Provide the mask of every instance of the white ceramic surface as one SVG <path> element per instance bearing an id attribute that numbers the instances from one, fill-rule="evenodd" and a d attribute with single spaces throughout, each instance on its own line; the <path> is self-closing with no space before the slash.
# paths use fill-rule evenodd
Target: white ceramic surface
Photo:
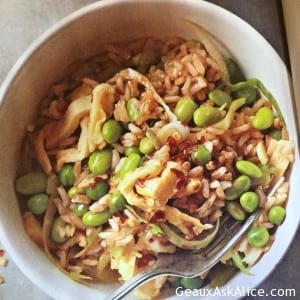
<path id="1" fill-rule="evenodd" d="M 186 37 L 193 37 L 183 24 L 180 18 L 184 17 L 192 20 L 204 27 L 229 48 L 246 73 L 247 77 L 259 77 L 278 99 L 286 120 L 291 137 L 296 143 L 297 137 L 287 71 L 282 61 L 264 38 L 245 22 L 227 11 L 207 2 L 192 0 L 173 1 L 102 1 L 86 7 L 65 18 L 34 42 L 18 61 L 11 71 L 0 89 L 0 126 L 1 130 L 0 149 L 0 233 L 3 244 L 21 270 L 38 286 L 55 299 L 104 299 L 116 286 L 86 285 L 73 282 L 52 265 L 45 256 L 25 234 L 13 186 L 16 170 L 21 149 L 21 142 L 26 124 L 35 117 L 38 102 L 45 94 L 50 85 L 64 74 L 66 66 L 77 58 L 87 57 L 99 52 L 104 42 L 126 40 L 141 36 L 161 36 L 177 34 Z M 271 249 L 251 271 L 256 276 L 247 276 L 240 274 L 227 284 L 232 288 L 239 287 L 252 288 L 258 285 L 273 269 L 285 253 L 298 227 L 299 217 L 298 197 L 300 190 L 297 178 L 299 171 L 299 156 L 297 151 L 291 179 L 290 198 L 287 207 L 287 218 L 276 234 L 276 241 Z M 228 299 L 236 299 L 230 295 Z M 216 298 L 226 299 L 224 296 Z"/>

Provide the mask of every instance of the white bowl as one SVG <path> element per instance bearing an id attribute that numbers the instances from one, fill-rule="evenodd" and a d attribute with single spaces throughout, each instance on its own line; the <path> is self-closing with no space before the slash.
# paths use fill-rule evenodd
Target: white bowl
<path id="1" fill-rule="evenodd" d="M 30 46 L 12 69 L 2 86 L 0 92 L 0 126 L 1 130 L 0 149 L 0 195 L 1 199 L 0 222 L 0 236 L 5 247 L 21 270 L 39 287 L 55 299 L 101 299 L 112 292 L 116 286 L 80 284 L 72 281 L 51 264 L 44 254 L 30 239 L 24 231 L 20 212 L 13 186 L 21 150 L 21 142 L 26 124 L 35 117 L 38 101 L 43 97 L 51 84 L 63 75 L 65 67 L 78 58 L 88 57 L 99 52 L 104 42 L 127 40 L 142 36 L 153 36 L 180 35 L 186 37 L 193 37 L 181 21 L 181 16 L 190 19 L 201 25 L 227 46 L 245 71 L 247 77 L 259 77 L 278 99 L 287 123 L 288 129 L 298 152 L 297 137 L 288 74 L 285 66 L 277 54 L 261 35 L 239 18 L 225 10 L 210 3 L 195 0 L 163 1 L 144 1 L 102 1 L 85 7 L 63 19 Z M 224 288 L 253 288 L 266 278 L 283 256 L 290 245 L 299 223 L 298 200 L 300 190 L 297 178 L 299 171 L 299 156 L 297 151 L 290 182 L 291 186 L 286 219 L 276 232 L 276 239 L 271 249 L 251 271 L 256 276 L 237 275 Z M 228 299 L 240 298 L 229 295 Z M 215 297 L 222 299 L 227 297 Z"/>

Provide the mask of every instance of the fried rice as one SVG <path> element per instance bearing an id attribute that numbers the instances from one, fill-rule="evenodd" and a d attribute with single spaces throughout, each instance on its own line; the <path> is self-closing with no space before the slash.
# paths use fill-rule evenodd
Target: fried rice
<path id="1" fill-rule="evenodd" d="M 209 98 L 209 92 L 220 89 L 233 98 L 228 71 L 207 45 L 208 36 L 203 40 L 186 40 L 180 37 L 168 37 L 161 39 L 150 37 L 138 39 L 124 43 L 107 44 L 103 53 L 71 66 L 68 76 L 52 87 L 40 106 L 40 113 L 35 123 L 28 125 L 25 143 L 26 161 L 34 162 L 20 172 L 20 176 L 37 169 L 47 175 L 47 188 L 44 192 L 50 197 L 46 211 L 38 216 L 26 207 L 23 215 L 25 228 L 29 235 L 47 254 L 55 264 L 75 280 L 98 280 L 108 283 L 128 280 L 154 263 L 158 253 L 174 253 L 185 246 L 172 243 L 164 227 L 187 241 L 201 241 L 213 232 L 219 219 L 226 213 L 226 191 L 232 187 L 234 180 L 241 175 L 236 166 L 236 161 L 247 160 L 265 171 L 265 181 L 251 180 L 251 192 L 261 185 L 266 194 L 281 177 L 287 174 L 288 168 L 294 160 L 294 149 L 283 120 L 270 99 L 258 88 L 258 95 L 254 103 L 246 104 L 234 111 L 228 126 L 216 126 L 217 122 L 199 127 L 192 121 L 178 121 L 174 111 L 180 99 L 192 99 L 198 107 L 207 106 L 216 108 L 216 103 Z M 260 197 L 259 206 L 262 212 L 254 225 L 265 227 L 271 234 L 267 244 L 260 248 L 251 247 L 246 236 L 220 261 L 224 265 L 233 266 L 232 257 L 234 250 L 241 254 L 245 266 L 253 266 L 271 246 L 274 240 L 275 225 L 268 220 L 268 212 L 274 205 L 285 206 L 288 198 L 289 184 L 287 176 L 273 196 L 267 199 Z M 82 203 L 92 215 L 110 211 L 110 202 L 113 195 L 118 190 L 126 200 L 126 206 L 110 214 L 105 223 L 97 226 L 86 226 L 82 217 L 74 214 L 74 206 Z M 127 158 L 125 154 L 127 147 L 139 147 L 141 140 L 146 137 L 153 143 L 153 151 L 143 156 L 137 168 L 119 176 Z M 173 286 L 174 278 L 162 277 L 148 283 L 137 290 L 137 298 L 153 298 Z M 91 155 L 104 149 L 111 151 L 110 166 L 104 174 L 94 174 L 89 168 L 88 161 Z M 262 106 L 273 109 L 274 119 L 270 128 L 265 131 L 254 128 L 252 120 Z M 103 138 L 102 129 L 104 123 L 111 119 L 122 125 L 122 132 L 116 142 L 109 143 Z M 74 177 L 73 186 L 66 186 L 59 181 L 59 174 L 65 165 L 72 165 Z M 98 199 L 91 199 L 85 191 L 89 188 L 93 189 L 100 182 L 107 182 L 109 190 Z M 190 157 L 197 149 L 198 145 L 204 145 L 210 155 L 210 160 L 201 165 Z M 65 238 L 59 242 L 52 239 L 51 232 L 54 221 L 60 217 L 59 235 Z M 138 117 L 133 119 L 127 110 L 130 99 L 138 112 Z M 217 108 L 224 120 L 229 113 L 230 108 L 223 105 Z M 281 138 L 277 141 L 270 133 L 273 128 L 281 132 Z M 209 283 L 210 275 L 203 278 Z"/>

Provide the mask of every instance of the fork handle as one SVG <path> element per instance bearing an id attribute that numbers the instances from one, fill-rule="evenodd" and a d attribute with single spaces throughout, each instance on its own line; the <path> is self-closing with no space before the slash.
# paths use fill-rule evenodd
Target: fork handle
<path id="1" fill-rule="evenodd" d="M 126 282 L 118 289 L 111 295 L 108 297 L 104 299 L 106 300 L 119 300 L 126 296 L 128 294 L 134 289 L 139 286 L 156 277 L 167 275 L 165 271 L 161 270 L 157 269 L 159 270 L 147 271 L 143 272 L 135 276 Z"/>

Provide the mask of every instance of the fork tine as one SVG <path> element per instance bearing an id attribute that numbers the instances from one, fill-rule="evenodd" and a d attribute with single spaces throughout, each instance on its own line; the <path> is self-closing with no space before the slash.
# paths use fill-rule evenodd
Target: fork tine
<path id="1" fill-rule="evenodd" d="M 228 215 L 227 214 L 225 222 L 222 222 L 223 224 L 221 228 L 220 232 L 215 240 L 208 246 L 205 249 L 201 254 L 206 258 L 211 256 L 222 248 L 225 243 L 230 239 L 232 235 L 236 233 L 241 226 L 241 222 L 240 222 L 233 220 L 233 218 Z"/>
<path id="2" fill-rule="evenodd" d="M 226 233 L 225 236 L 222 236 L 220 242 L 212 249 L 207 253 L 207 258 L 211 257 L 216 253 L 220 251 L 224 246 L 231 238 L 241 227 L 241 223 L 240 222 L 236 222 L 235 224 L 228 229 L 229 233 Z"/>
<path id="3" fill-rule="evenodd" d="M 249 217 L 243 224 L 240 229 L 236 233 L 231 235 L 229 239 L 224 239 L 222 243 L 223 245 L 218 246 L 218 251 L 214 251 L 214 254 L 209 257 L 206 262 L 201 273 L 205 273 L 215 265 L 227 251 L 231 249 L 232 246 L 236 244 L 236 243 L 241 237 L 250 227 L 257 218 L 259 215 L 261 211 L 257 210 L 256 212 L 249 216 Z"/>

